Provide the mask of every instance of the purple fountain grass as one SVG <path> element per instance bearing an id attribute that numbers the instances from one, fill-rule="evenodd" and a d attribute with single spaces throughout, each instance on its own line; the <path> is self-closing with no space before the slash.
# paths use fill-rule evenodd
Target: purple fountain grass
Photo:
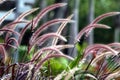
<path id="1" fill-rule="evenodd" d="M 21 44 L 22 39 L 27 29 L 30 25 L 32 23 L 28 23 L 20 32 L 20 36 L 18 40 L 18 43 Z"/>
<path id="2" fill-rule="evenodd" d="M 49 38 L 52 37 L 57 37 L 62 40 L 66 42 L 67 42 L 66 38 L 61 35 L 60 35 L 56 33 L 49 33 L 45 34 L 39 37 L 35 40 L 36 41 L 32 43 L 38 43 L 36 42 L 40 43 L 38 42 L 43 42 Z"/>
<path id="3" fill-rule="evenodd" d="M 56 33 L 61 34 L 61 32 L 62 32 L 64 28 L 67 24 L 69 21 L 64 21 L 60 26 L 57 31 Z M 56 45 L 57 44 L 58 38 L 54 38 L 52 42 L 52 45 Z M 71 19 L 73 16 L 73 14 L 71 15 L 70 16 L 65 19 L 67 19 L 71 20 Z"/>
<path id="4" fill-rule="evenodd" d="M 11 37 L 10 39 L 9 37 L 7 41 L 6 39 L 6 43 L 5 41 L 7 47 L 7 45 L 10 46 L 10 43 L 13 42 L 14 42 L 16 46 L 12 45 L 11 47 L 14 47 L 14 49 L 17 49 L 19 46 L 18 42 L 15 38 Z"/>
<path id="5" fill-rule="evenodd" d="M 13 30 L 15 29 L 18 24 L 18 23 L 16 25 L 16 21 L 17 22 L 24 23 L 26 21 L 22 22 L 24 21 L 20 21 L 25 17 L 34 12 L 39 9 L 37 8 L 33 8 L 35 9 L 32 9 L 23 13 L 15 20 L 9 24 L 8 25 L 10 26 L 7 26 L 7 25 L 2 28 L 7 28 Z M 8 38 L 9 34 L 6 34 L 6 40 Z M 12 25 L 11 26 L 11 24 L 12 24 Z"/>
<path id="6" fill-rule="evenodd" d="M 120 14 L 120 12 L 108 12 L 110 13 L 106 13 L 99 16 L 92 21 L 89 25 L 90 26 L 94 24 L 96 24 L 103 19 L 104 19 L 111 16 L 118 15 Z M 92 30 L 92 29 L 91 28 L 91 30 Z M 88 32 L 89 32 L 89 31 L 88 30 Z"/>
<path id="7" fill-rule="evenodd" d="M 84 56 L 87 56 L 89 52 L 90 53 L 92 50 L 94 53 L 94 49 L 96 52 L 96 48 L 98 50 L 103 49 L 109 51 L 114 55 L 118 55 L 118 52 L 113 49 L 110 47 L 106 45 L 102 44 L 93 44 L 95 45 L 91 45 L 86 48 L 84 52 Z"/>
<path id="8" fill-rule="evenodd" d="M 79 42 L 79 41 L 84 34 L 87 34 L 85 36 L 87 37 L 91 31 L 95 28 L 99 28 L 110 29 L 110 27 L 106 25 L 100 24 L 92 24 L 91 26 L 91 24 L 87 26 L 80 31 L 77 36 L 74 43 Z"/>
<path id="9" fill-rule="evenodd" d="M 32 25 L 32 31 L 35 27 L 36 29 L 36 27 L 38 23 L 45 14 L 52 10 L 56 8 L 61 7 L 66 5 L 66 3 L 56 3 L 58 4 L 54 4 L 50 6 L 49 6 L 44 9 L 39 13 L 38 14 L 37 16 L 24 27 L 20 33 L 21 33 L 21 35 L 19 39 L 19 45 L 21 42 L 21 40 L 25 32 L 30 25 L 31 23 Z"/>
<path id="10" fill-rule="evenodd" d="M 120 43 L 116 42 L 108 44 L 108 46 L 115 48 L 119 48 L 118 49 L 120 48 Z"/>
<path id="11" fill-rule="evenodd" d="M 53 51 L 59 54 L 63 54 L 60 50 L 54 47 L 47 47 L 43 48 L 35 53 L 35 54 L 31 61 L 35 61 L 35 60 L 39 59 L 42 54 L 46 52 L 44 51 Z"/>
<path id="12" fill-rule="evenodd" d="M 54 9 L 65 6 L 67 4 L 65 3 L 58 3 L 47 7 L 39 12 L 36 17 L 35 17 L 31 20 L 24 20 L 25 17 L 33 13 L 39 9 L 35 8 L 30 10 L 23 13 L 12 22 L 4 26 L 0 29 L 0 33 L 2 36 L 4 32 L 5 34 L 5 41 L 0 43 L 0 55 L 1 53 L 0 61 L 0 65 L 1 66 L 4 67 L 4 73 L 1 70 L 2 69 L 0 66 L 0 70 L 3 74 L 4 75 L 0 75 L 0 79 L 7 78 L 11 80 L 20 80 L 18 79 L 25 80 L 32 80 L 37 79 L 38 75 L 41 77 L 45 76 L 46 78 L 51 77 L 56 77 L 51 73 L 52 67 L 49 61 L 52 58 L 56 59 L 57 58 L 63 57 L 70 60 L 71 63 L 67 65 L 67 68 L 63 70 L 62 74 L 59 78 L 59 75 L 58 78 L 69 79 L 76 76 L 80 71 L 80 76 L 88 77 L 92 79 L 100 79 L 104 78 L 105 80 L 109 80 L 113 78 L 119 77 L 120 71 L 119 72 L 120 62 L 119 63 L 120 58 L 119 54 L 120 50 L 120 43 L 112 43 L 107 45 L 101 44 L 97 44 L 91 45 L 86 48 L 85 47 L 82 58 L 80 54 L 76 57 L 78 58 L 73 58 L 69 56 L 64 54 L 61 50 L 62 49 L 75 47 L 75 44 L 71 44 L 65 45 L 67 44 L 56 45 L 59 39 L 64 40 L 62 41 L 67 41 L 66 38 L 61 35 L 61 33 L 65 27 L 67 23 L 75 22 L 74 21 L 70 19 L 74 16 L 72 15 L 71 15 L 65 19 L 54 19 L 49 21 L 45 23 L 40 26 L 38 24 L 41 20 L 45 14 Z M 31 29 L 32 34 L 29 40 L 29 44 L 27 46 L 28 50 L 26 51 L 25 55 L 28 55 L 29 59 L 27 62 L 11 64 L 13 63 L 8 59 L 11 58 L 11 52 L 8 52 L 10 51 L 18 49 L 21 43 L 23 37 L 27 29 Z M 76 43 L 81 40 L 81 38 L 85 33 L 85 37 L 88 37 L 89 33 L 94 29 L 97 28 L 110 29 L 110 27 L 106 25 L 97 23 L 99 22 L 103 19 L 112 16 L 120 14 L 120 12 L 110 12 L 99 16 L 95 19 L 87 26 L 81 30 L 78 34 L 75 39 L 75 43 Z M 50 33 L 45 34 L 41 35 L 42 31 L 57 24 L 62 23 L 56 32 Z M 50 39 L 51 38 L 53 39 L 52 44 L 51 46 L 43 47 L 39 49 L 36 49 L 36 46 L 42 46 L 46 41 Z M 23 23 L 27 25 L 19 32 L 16 32 L 15 29 L 19 23 L 20 24 Z M 0 19 L 0 24 L 4 21 L 6 17 L 10 15 L 10 14 L 15 10 L 13 9 L 9 11 Z M 93 57 L 89 63 L 86 63 L 82 60 L 87 59 L 88 54 L 93 54 Z M 99 70 L 93 70 L 98 72 L 89 72 L 93 64 L 97 64 L 93 67 Z M 46 71 L 51 74 L 44 73 L 46 74 L 42 74 L 43 67 L 47 67 Z M 12 34 L 18 36 L 18 40 L 13 37 Z M 46 63 L 48 60 L 48 66 L 44 65 L 45 61 Z M 106 60 L 111 59 L 110 63 Z M 8 75 L 10 76 L 6 78 L 7 74 Z M 72 67 L 71 68 L 72 65 L 77 65 Z M 86 69 L 82 68 L 85 66 Z M 60 64 L 61 65 L 62 64 L 58 62 L 58 64 Z M 76 74 L 77 70 L 79 72 Z M 10 47 L 8 51 L 7 49 Z M 3 63 L 2 65 L 1 63 L 2 61 Z M 114 63 L 114 65 L 110 64 Z M 28 52 L 29 54 L 26 53 Z M 32 54 L 32 59 L 31 57 Z M 59 74 L 58 72 L 57 75 Z"/>
<path id="13" fill-rule="evenodd" d="M 0 43 L 0 45 L 3 45 L 6 49 L 8 46 L 12 48 L 17 49 L 17 47 L 13 45 L 4 43 Z"/>
<path id="14" fill-rule="evenodd" d="M 39 37 L 33 42 L 30 43 L 28 53 L 31 49 L 31 48 L 37 44 L 41 45 L 49 38 L 53 37 L 57 37 L 62 40 L 65 41 L 67 41 L 64 37 L 56 33 L 47 33 L 49 34 L 45 34 Z"/>
<path id="15" fill-rule="evenodd" d="M 103 19 L 108 17 L 120 14 L 120 12 L 110 12 L 108 13 L 107 13 L 97 17 L 98 18 L 93 19 L 95 20 L 93 21 L 87 26 L 81 30 L 78 34 L 76 38 L 75 43 L 78 42 L 83 35 L 83 34 L 87 33 L 87 36 L 89 32 L 92 32 L 90 31 L 97 27 L 98 29 L 98 27 L 101 28 L 106 28 L 106 27 L 99 25 L 96 25 L 94 28 L 94 24 L 96 24 Z M 107 29 L 108 28 L 110 27 L 107 27 Z"/>
<path id="16" fill-rule="evenodd" d="M 99 76 L 99 79 L 105 79 L 107 77 L 111 74 L 113 74 L 120 70 L 120 63 L 119 65 L 120 62 L 119 61 L 120 57 L 118 56 L 115 57 L 114 55 L 114 59 L 109 58 L 111 59 L 110 63 L 109 61 L 106 62 L 105 60 L 100 68 L 98 76 Z M 104 57 L 107 58 L 109 57 Z M 119 76 L 118 75 L 118 77 L 119 77 Z M 114 78 L 115 78 L 115 77 L 114 76 Z M 112 78 L 111 77 L 111 79 L 112 79 Z"/>
<path id="17" fill-rule="evenodd" d="M 1 24 L 6 18 L 8 16 L 16 9 L 14 8 L 9 11 L 3 16 L 2 17 L 0 20 L 0 26 Z"/>
<path id="18" fill-rule="evenodd" d="M 32 30 L 36 27 L 38 23 L 45 14 L 52 10 L 56 8 L 61 7 L 66 5 L 66 3 L 56 3 L 58 4 L 54 4 L 50 6 L 49 6 L 44 9 L 39 13 L 38 14 L 31 22 L 29 22 L 25 28 L 24 27 L 22 31 L 21 32 L 23 37 L 24 33 L 31 23 L 32 25 L 33 23 Z M 19 44 L 21 40 L 21 39 L 20 37 Z"/>
<path id="19" fill-rule="evenodd" d="M 101 52 L 101 54 L 96 56 L 91 63 L 91 65 L 93 65 L 97 63 L 99 61 L 108 56 L 110 56 L 114 54 L 111 52 Z"/>
<path id="20" fill-rule="evenodd" d="M 20 21 L 15 21 L 11 23 L 5 25 L 5 27 L 4 25 L 2 29 L 12 29 L 9 27 L 20 23 L 28 23 L 28 21 L 24 20 Z"/>
<path id="21" fill-rule="evenodd" d="M 34 41 L 39 35 L 42 31 L 49 27 L 58 23 L 66 21 L 71 22 L 72 22 L 72 20 L 66 19 L 56 19 L 49 21 L 40 26 L 33 34 L 30 40 L 30 43 Z"/>
<path id="22" fill-rule="evenodd" d="M 36 27 L 38 24 L 38 23 L 45 14 L 54 9 L 60 7 L 62 7 L 68 4 L 64 3 L 56 3 L 58 4 L 54 4 L 50 6 L 49 6 L 44 9 L 39 13 L 38 14 L 33 20 L 33 24 L 32 31 L 35 27 L 36 29 Z"/>
<path id="23" fill-rule="evenodd" d="M 6 29 L 13 30 L 14 32 L 14 30 L 9 28 L 9 26 L 15 25 L 19 23 L 28 23 L 28 21 L 16 21 L 18 22 L 13 22 L 5 25 L 5 27 L 4 25 L 2 29 Z M 9 37 L 10 35 L 7 33 L 5 38 L 5 42 Z M 0 32 L 0 35 L 3 35 L 4 32 Z M 18 34 L 18 33 L 17 32 L 17 34 Z"/>
<path id="24" fill-rule="evenodd" d="M 25 17 L 38 10 L 40 8 L 34 8 L 32 9 L 27 11 L 23 13 L 18 17 L 17 18 L 14 22 L 20 21 L 24 19 Z"/>
<path id="25" fill-rule="evenodd" d="M 9 35 L 5 37 L 5 43 L 6 41 L 9 37 L 10 36 L 10 32 L 13 33 L 19 37 L 21 35 L 19 33 L 13 30 L 9 29 L 0 29 L 0 34 L 4 34 L 2 33 L 5 32 L 9 33 Z M 6 39 L 6 37 L 7 37 L 7 38 Z"/>
<path id="26" fill-rule="evenodd" d="M 55 45 L 57 46 L 52 46 L 43 48 L 37 51 L 34 55 L 34 56 L 31 61 L 35 61 L 36 60 L 41 56 L 43 52 L 49 50 L 56 52 L 60 54 L 64 54 L 60 51 L 58 51 L 62 49 L 74 47 L 73 45 Z M 52 52 L 48 51 L 50 52 L 48 54 Z M 71 56 L 71 58 L 72 58 L 72 57 Z"/>
<path id="27" fill-rule="evenodd" d="M 100 46 L 98 43 L 97 46 L 99 45 L 99 48 L 97 47 L 95 47 L 95 51 L 98 51 L 94 54 L 96 54 L 95 58 L 91 61 L 90 65 L 93 66 L 95 66 L 96 63 L 98 67 L 99 65 L 99 68 L 96 75 L 98 78 L 99 79 L 100 79 L 104 76 L 101 75 L 104 74 L 105 76 L 106 71 L 105 73 L 106 69 L 110 66 L 107 67 L 108 63 L 106 63 L 106 59 L 110 57 L 111 56 L 115 56 L 113 57 L 118 56 L 119 52 L 113 49 L 112 48 L 116 47 L 116 45 L 114 44 L 120 45 L 117 43 L 113 43 L 106 45 L 106 48 L 105 47 L 105 45 L 103 45 L 103 43 L 101 47 L 101 45 L 100 43 Z M 90 53 L 90 51 L 94 45 L 93 45 L 88 47 L 91 49 L 88 49 L 89 50 L 85 53 Z M 117 65 L 113 65 L 114 67 L 118 65 L 117 63 L 115 64 Z M 118 60 L 114 61 L 116 62 L 118 62 Z M 113 50 L 110 50 L 110 48 L 111 48 Z M 104 47 L 103 49 L 102 47 L 103 46 L 104 46 Z M 106 72 L 111 72 L 109 71 L 108 71 Z M 110 69 L 112 68 L 111 66 Z M 93 51 L 94 53 L 94 50 Z"/>
<path id="28" fill-rule="evenodd" d="M 17 22 L 23 20 L 24 18 L 37 10 L 38 10 L 38 8 L 34 8 L 34 9 L 29 10 L 23 13 L 18 17 L 15 19 L 17 20 L 15 20 L 11 23 L 9 24 L 14 24 L 12 23 Z M 14 28 L 18 25 L 16 24 L 9 26 L 10 29 L 16 29 Z"/>
<path id="29" fill-rule="evenodd" d="M 13 30 L 9 29 L 0 29 L 0 32 L 8 32 L 9 33 L 10 32 L 16 34 L 18 36 L 19 36 L 21 35 L 17 32 Z"/>
<path id="30" fill-rule="evenodd" d="M 97 23 L 103 19 L 104 19 L 111 16 L 118 15 L 120 14 L 120 12 L 110 12 L 103 14 L 94 19 L 91 24 L 93 24 Z"/>

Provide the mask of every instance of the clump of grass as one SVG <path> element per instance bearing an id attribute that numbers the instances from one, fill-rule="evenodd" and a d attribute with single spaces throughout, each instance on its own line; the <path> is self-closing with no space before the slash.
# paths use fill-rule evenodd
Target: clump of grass
<path id="1" fill-rule="evenodd" d="M 37 16 L 32 19 L 27 21 L 23 20 L 25 17 L 38 10 L 38 8 L 35 8 L 31 10 L 27 11 L 20 15 L 17 19 L 12 22 L 8 24 L 7 24 L 0 29 L 0 34 L 5 36 L 4 38 L 4 42 L 0 42 L 0 79 L 3 80 L 46 80 L 50 79 L 55 80 L 62 80 L 60 79 L 69 80 L 78 80 L 80 79 L 84 80 L 84 79 L 88 80 L 92 79 L 93 80 L 101 80 L 105 79 L 106 80 L 115 79 L 119 77 L 120 77 L 120 53 L 119 55 L 120 47 L 120 43 L 102 44 L 98 44 L 88 45 L 84 50 L 80 50 L 80 52 L 76 58 L 66 55 L 61 51 L 61 49 L 70 48 L 74 48 L 77 42 L 77 45 L 79 41 L 80 42 L 82 36 L 85 35 L 87 38 L 92 29 L 99 28 L 109 29 L 110 27 L 106 25 L 102 24 L 98 24 L 98 22 L 107 17 L 116 15 L 120 14 L 120 12 L 112 12 L 104 14 L 98 17 L 91 23 L 80 31 L 76 37 L 74 43 L 75 41 L 75 44 L 65 44 L 57 45 L 58 39 L 62 40 L 63 41 L 67 41 L 67 39 L 63 36 L 61 34 L 62 31 L 68 22 L 75 22 L 71 19 L 73 15 L 70 15 L 68 18 L 64 19 L 54 19 L 47 22 L 37 28 L 39 22 L 44 15 L 50 11 L 56 8 L 61 7 L 66 5 L 66 3 L 58 3 L 47 7 L 40 12 L 39 12 Z M 32 35 L 29 41 L 29 43 L 26 47 L 25 55 L 26 56 L 32 56 L 26 61 L 24 61 L 24 57 L 20 60 L 23 60 L 17 63 L 13 63 L 13 58 L 11 55 L 14 51 L 18 49 L 19 51 L 21 45 L 22 39 L 27 29 L 31 29 Z M 62 23 L 56 32 L 52 33 L 49 33 L 41 35 L 42 34 L 40 33 L 49 27 L 51 27 L 56 24 L 58 23 Z M 49 38 L 53 38 L 52 46 L 48 46 L 40 48 L 35 48 L 47 41 Z M 15 29 L 19 23 L 26 23 L 26 25 L 20 32 L 16 32 Z M 14 9 L 11 10 L 7 12 L 0 20 L 0 25 L 10 13 L 14 11 Z M 18 36 L 18 39 L 16 39 L 12 36 L 13 34 Z M 92 57 L 88 60 L 89 55 L 90 56 Z M 58 57 L 60 60 L 62 56 L 63 58 L 59 61 Z M 64 61 L 62 64 L 60 61 Z"/>

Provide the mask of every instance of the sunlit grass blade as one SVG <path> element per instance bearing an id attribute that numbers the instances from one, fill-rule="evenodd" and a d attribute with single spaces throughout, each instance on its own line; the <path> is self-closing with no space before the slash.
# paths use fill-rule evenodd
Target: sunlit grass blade
<path id="1" fill-rule="evenodd" d="M 60 26 L 57 31 L 56 33 L 61 34 L 61 33 L 66 25 L 67 25 L 68 21 L 64 21 Z M 58 38 L 54 38 L 52 42 L 52 45 L 56 45 L 56 44 L 58 40 Z M 65 19 L 71 20 L 71 19 L 73 16 L 73 14 L 71 15 L 67 18 Z"/>
<path id="2" fill-rule="evenodd" d="M 33 21 L 33 25 L 32 29 L 36 28 L 36 27 L 38 23 L 45 14 L 52 10 L 56 8 L 65 6 L 67 4 L 65 3 L 56 3 L 58 4 L 54 4 L 45 8 L 39 13 L 38 14 L 34 19 Z"/>

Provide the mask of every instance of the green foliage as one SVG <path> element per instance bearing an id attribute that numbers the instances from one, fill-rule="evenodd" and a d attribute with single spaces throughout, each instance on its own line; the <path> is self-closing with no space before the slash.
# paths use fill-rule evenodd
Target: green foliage
<path id="1" fill-rule="evenodd" d="M 78 49 L 78 54 L 74 61 L 70 61 L 72 62 L 70 63 L 68 69 L 70 69 L 74 68 L 74 67 L 79 65 L 79 61 L 83 58 L 83 50 L 85 49 L 86 45 L 86 43 L 83 43 L 81 46 L 78 42 L 76 45 L 77 51 Z"/>
<path id="2" fill-rule="evenodd" d="M 18 53 L 19 57 L 18 61 L 21 62 L 26 62 L 30 60 L 33 56 L 34 51 L 34 47 L 28 55 L 27 50 L 27 46 L 21 46 L 18 48 L 18 51 L 19 55 Z"/>
<path id="3" fill-rule="evenodd" d="M 48 71 L 45 73 L 49 73 L 49 74 L 46 75 L 50 76 L 50 74 L 53 76 L 59 75 L 57 74 L 60 73 L 68 67 L 68 60 L 65 58 L 52 58 L 54 59 L 50 59 L 49 61 L 46 61 L 43 67 L 46 67 L 45 71 L 46 70 Z M 48 72 L 52 72 L 50 73 Z"/>

